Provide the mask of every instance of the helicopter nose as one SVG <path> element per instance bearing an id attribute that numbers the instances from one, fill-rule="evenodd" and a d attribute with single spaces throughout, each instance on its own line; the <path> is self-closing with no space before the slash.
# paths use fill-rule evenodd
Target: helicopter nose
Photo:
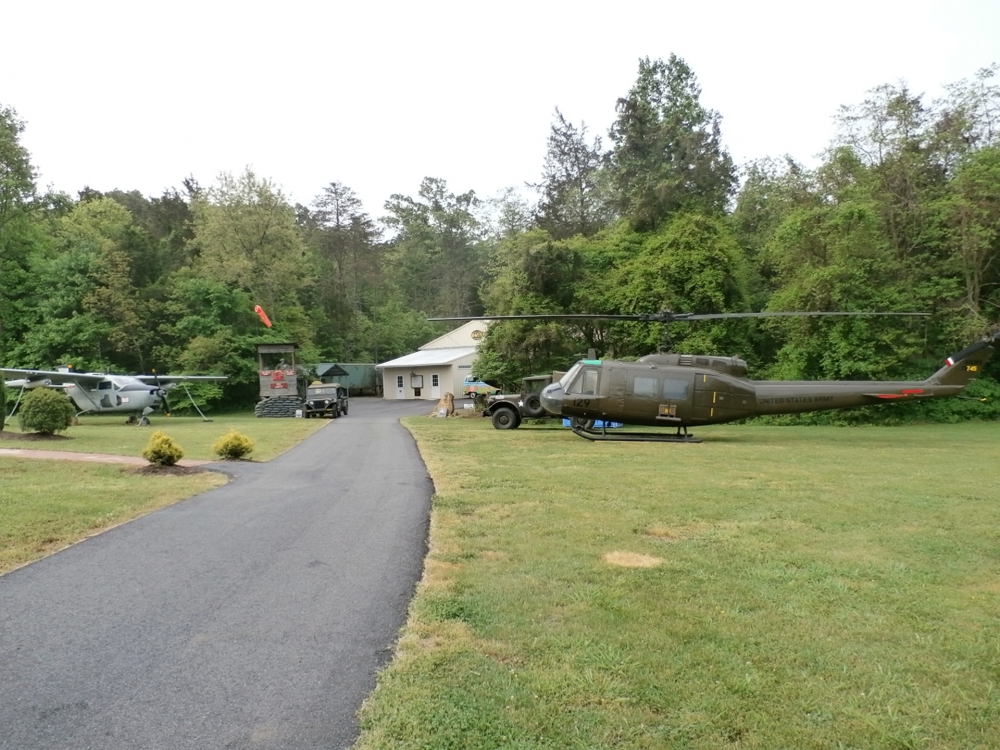
<path id="1" fill-rule="evenodd" d="M 562 411 L 563 390 L 560 382 L 555 382 L 545 387 L 540 394 L 540 400 L 544 409 L 551 414 L 556 415 L 561 415 Z"/>

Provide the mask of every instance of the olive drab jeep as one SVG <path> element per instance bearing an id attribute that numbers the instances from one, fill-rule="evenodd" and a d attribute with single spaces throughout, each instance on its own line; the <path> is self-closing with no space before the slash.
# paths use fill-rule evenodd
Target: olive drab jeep
<path id="1" fill-rule="evenodd" d="M 482 411 L 482 416 L 491 418 L 495 429 L 517 429 L 524 418 L 542 418 L 550 416 L 542 407 L 540 399 L 541 390 L 565 373 L 555 372 L 551 374 L 531 376 L 522 379 L 521 393 L 506 395 L 500 394 L 492 395 L 488 398 L 486 408 Z"/>
<path id="2" fill-rule="evenodd" d="M 307 418 L 314 417 L 323 417 L 335 418 L 348 415 L 348 392 L 347 388 L 337 383 L 324 383 L 314 382 L 307 387 L 304 402 L 303 416 Z"/>

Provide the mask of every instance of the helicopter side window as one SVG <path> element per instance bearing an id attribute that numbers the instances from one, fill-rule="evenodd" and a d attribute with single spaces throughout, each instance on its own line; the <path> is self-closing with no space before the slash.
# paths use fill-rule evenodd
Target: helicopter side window
<path id="1" fill-rule="evenodd" d="M 567 392 L 585 396 L 596 396 L 598 392 L 599 376 L 599 371 L 596 369 L 588 368 L 583 370 L 580 374 L 574 381 Z"/>
<path id="2" fill-rule="evenodd" d="M 687 380 L 667 378 L 663 383 L 663 398 L 670 400 L 683 400 L 688 398 L 689 384 Z"/>
<path id="3" fill-rule="evenodd" d="M 649 377 L 635 376 L 633 383 L 633 396 L 644 398 L 658 398 L 659 392 L 659 380 L 655 377 Z"/>

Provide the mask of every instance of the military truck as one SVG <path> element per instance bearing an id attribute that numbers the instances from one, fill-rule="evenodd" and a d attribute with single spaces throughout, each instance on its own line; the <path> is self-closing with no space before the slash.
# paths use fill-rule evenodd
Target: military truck
<path id="1" fill-rule="evenodd" d="M 554 372 L 546 375 L 537 375 L 523 378 L 521 392 L 517 394 L 500 394 L 492 395 L 488 398 L 486 408 L 482 411 L 482 416 L 491 418 L 495 429 L 516 429 L 525 418 L 544 418 L 550 416 L 541 405 L 540 394 L 544 388 L 562 376 L 563 372 Z"/>
<path id="2" fill-rule="evenodd" d="M 338 383 L 323 383 L 315 381 L 307 386 L 303 410 L 304 418 L 319 417 L 337 418 L 348 414 L 348 389 Z"/>

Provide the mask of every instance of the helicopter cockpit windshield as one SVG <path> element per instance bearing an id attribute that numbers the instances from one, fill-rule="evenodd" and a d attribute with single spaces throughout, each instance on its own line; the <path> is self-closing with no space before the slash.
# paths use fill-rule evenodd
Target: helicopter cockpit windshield
<path id="1" fill-rule="evenodd" d="M 577 362 L 563 376 L 559 381 L 559 385 L 561 385 L 564 390 L 568 389 L 569 384 L 573 382 L 579 373 L 583 366 L 581 362 Z"/>
<path id="2" fill-rule="evenodd" d="M 600 360 L 583 360 L 573 367 L 560 382 L 566 395 L 597 396 L 599 392 L 601 373 Z"/>
<path id="3" fill-rule="evenodd" d="M 543 408 L 549 413 L 555 415 L 560 415 L 562 412 L 562 403 L 564 391 L 567 390 L 577 377 L 583 367 L 582 363 L 578 362 L 570 368 L 560 380 L 551 384 L 544 388 L 540 394 L 540 400 Z"/>

